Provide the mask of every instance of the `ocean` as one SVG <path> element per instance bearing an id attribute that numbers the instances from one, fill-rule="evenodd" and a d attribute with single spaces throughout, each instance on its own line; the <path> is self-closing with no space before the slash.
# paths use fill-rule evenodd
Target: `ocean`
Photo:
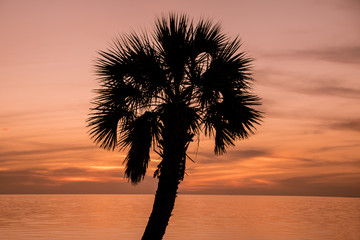
<path id="1" fill-rule="evenodd" d="M 272 196 L 212 195 L 179 195 L 176 200 L 175 208 L 163 240 L 284 240 L 360 240 L 360 198 L 319 197 Z M 154 195 L 78 195 L 74 194 L 54 195 L 0 195 L 0 239 L 5 240 L 35 240 L 67 239 L 76 240 L 80 239 L 93 240 L 140 240 L 152 208 Z"/>

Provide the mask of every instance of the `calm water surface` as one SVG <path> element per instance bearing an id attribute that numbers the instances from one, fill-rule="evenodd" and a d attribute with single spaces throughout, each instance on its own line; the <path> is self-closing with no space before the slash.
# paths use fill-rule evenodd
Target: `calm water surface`
<path id="1" fill-rule="evenodd" d="M 175 209 L 166 233 L 164 239 L 169 240 L 191 239 L 200 240 L 295 240 L 360 240 L 360 198 L 303 197 L 251 196 L 181 195 L 177 199 Z M 120 240 L 140 240 L 152 207 L 153 195 L 0 195 L 0 239 L 24 239 L 28 240 L 55 239 Z"/>

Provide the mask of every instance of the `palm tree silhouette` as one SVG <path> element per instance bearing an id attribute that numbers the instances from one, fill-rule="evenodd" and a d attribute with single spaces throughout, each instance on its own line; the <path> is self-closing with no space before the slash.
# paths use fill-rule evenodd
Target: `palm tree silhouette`
<path id="1" fill-rule="evenodd" d="M 150 35 L 145 32 L 140 34 L 134 33 L 117 38 L 110 49 L 100 51 L 96 66 L 101 85 L 93 102 L 95 106 L 92 110 L 88 122 L 93 140 L 103 148 L 113 150 L 117 147 L 121 149 L 129 149 L 125 161 L 125 175 L 132 183 L 137 184 L 144 178 L 150 158 L 151 147 L 162 159 L 154 174 L 158 179 L 158 188 L 156 192 L 153 209 L 143 236 L 143 240 L 155 240 L 162 239 L 174 206 L 179 183 L 183 180 L 187 156 L 186 152 L 195 135 L 202 131 L 208 136 L 215 136 L 215 154 L 223 154 L 229 146 L 234 145 L 234 140 L 247 138 L 261 118 L 261 113 L 252 107 L 260 104 L 259 98 L 249 92 L 252 79 L 250 71 L 251 61 L 244 53 L 238 51 L 241 44 L 239 38 L 231 39 L 221 32 L 219 25 L 206 20 L 199 20 L 196 25 L 185 15 L 170 14 L 156 20 L 154 33 Z"/>

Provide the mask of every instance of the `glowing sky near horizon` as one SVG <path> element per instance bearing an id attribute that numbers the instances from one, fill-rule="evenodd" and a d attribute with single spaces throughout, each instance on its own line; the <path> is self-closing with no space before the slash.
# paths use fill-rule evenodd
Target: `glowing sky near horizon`
<path id="1" fill-rule="evenodd" d="M 196 163 L 188 161 L 185 179 L 180 186 L 180 193 L 235 194 L 262 194 L 360 196 L 360 2 L 356 0 L 313 0 L 297 1 L 293 0 L 197 1 L 113 1 L 109 0 L 77 1 L 16 1 L 0 0 L 0 193 L 154 193 L 157 181 L 151 178 L 159 159 L 154 153 L 144 182 L 136 186 L 129 184 L 123 177 L 125 152 L 110 152 L 97 148 L 89 138 L 85 122 L 97 83 L 93 65 L 97 55 L 96 51 L 106 49 L 114 36 L 143 29 L 152 30 L 155 18 L 170 11 L 187 14 L 195 19 L 202 17 L 220 21 L 224 32 L 231 36 L 240 36 L 243 42 L 242 49 L 254 58 L 254 91 L 263 99 L 261 109 L 266 113 L 263 123 L 248 140 L 240 141 L 223 156 L 214 156 L 213 151 L 213 140 L 201 137 L 199 147 L 195 142 L 188 153 Z"/>

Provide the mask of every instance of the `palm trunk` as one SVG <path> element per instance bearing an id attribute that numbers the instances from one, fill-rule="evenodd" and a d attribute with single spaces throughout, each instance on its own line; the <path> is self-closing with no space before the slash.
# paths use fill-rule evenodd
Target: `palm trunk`
<path id="1" fill-rule="evenodd" d="M 172 210 L 173 210 L 179 182 L 173 175 L 166 174 L 162 174 L 159 178 L 158 188 L 156 193 L 152 212 L 149 219 L 148 223 L 143 236 L 141 240 L 161 240 L 164 234 L 170 218 Z"/>
<path id="2" fill-rule="evenodd" d="M 189 127 L 184 118 L 182 112 L 174 107 L 170 111 L 172 112 L 163 119 L 164 127 L 162 135 L 163 139 L 161 144 L 163 148 L 162 159 L 158 185 L 153 206 L 153 209 L 144 233 L 142 239 L 143 240 L 160 240 L 162 239 L 171 216 L 171 213 L 174 207 L 175 199 L 177 196 L 178 185 L 183 178 L 185 167 L 185 154 L 189 143 L 192 137 L 188 132 Z"/>
<path id="3" fill-rule="evenodd" d="M 165 146 L 164 149 L 162 164 L 159 178 L 158 187 L 155 196 L 152 213 L 151 214 L 143 236 L 141 240 L 161 240 L 164 234 L 170 218 L 171 217 L 171 213 L 174 207 L 175 199 L 177 195 L 178 186 L 182 177 L 181 170 L 184 165 L 184 158 L 182 152 L 186 151 L 186 147 L 180 139 L 183 137 L 179 136 L 177 138 L 173 138 L 174 141 L 169 140 Z"/>

